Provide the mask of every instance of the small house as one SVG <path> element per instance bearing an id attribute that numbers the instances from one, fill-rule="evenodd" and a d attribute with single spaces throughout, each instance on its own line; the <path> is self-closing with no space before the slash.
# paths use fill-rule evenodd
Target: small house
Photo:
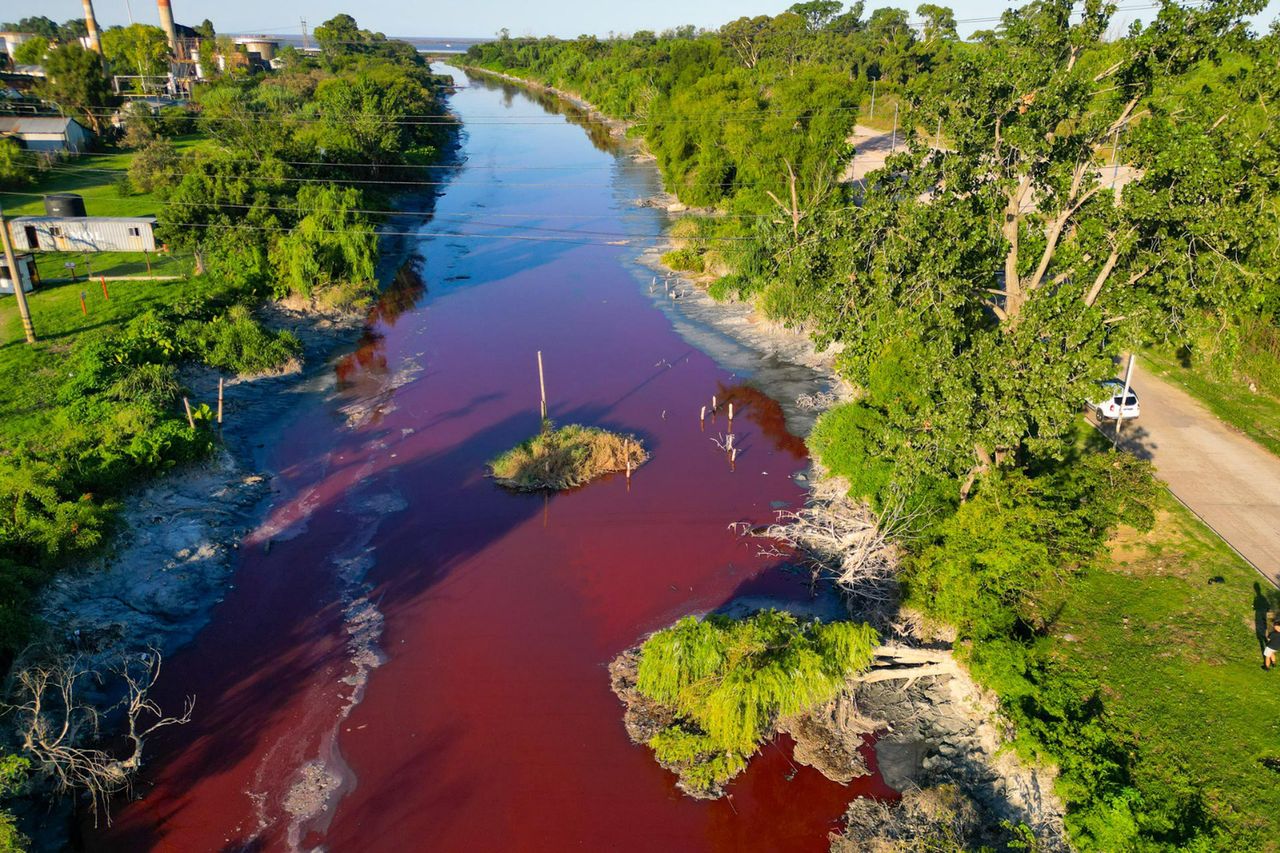
<path id="1" fill-rule="evenodd" d="M 92 132 L 73 118 L 54 116 L 0 116 L 0 137 L 15 138 L 26 150 L 70 154 L 78 154 L 88 149 L 93 137 Z"/>
<path id="2" fill-rule="evenodd" d="M 39 280 L 35 262 L 31 255 L 15 255 L 15 260 L 19 273 L 24 293 L 32 291 Z M 0 294 L 14 294 L 13 278 L 4 259 L 0 256 Z"/>
<path id="3" fill-rule="evenodd" d="M 8 221 L 15 250 L 34 251 L 87 252 L 108 251 L 133 252 L 156 252 L 154 229 L 156 221 L 154 216 L 135 217 L 45 216 L 15 216 Z"/>

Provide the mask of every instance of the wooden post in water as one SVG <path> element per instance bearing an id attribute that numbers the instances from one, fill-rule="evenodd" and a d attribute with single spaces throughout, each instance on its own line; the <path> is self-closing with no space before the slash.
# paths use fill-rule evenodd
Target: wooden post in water
<path id="1" fill-rule="evenodd" d="M 186 416 L 190 427 L 193 431 L 195 429 L 195 425 L 191 409 L 188 398 L 184 396 L 183 400 Z"/>
<path id="2" fill-rule="evenodd" d="M 537 351 L 537 355 L 541 400 L 541 417 L 544 422 L 547 419 L 548 413 L 547 401 L 545 389 L 544 371 L 542 355 L 541 351 Z"/>
<path id="3" fill-rule="evenodd" d="M 223 407 L 224 385 L 224 380 L 222 376 L 219 379 L 217 407 L 217 422 L 220 427 L 223 422 Z"/>
<path id="4" fill-rule="evenodd" d="M 717 398 L 714 394 L 711 400 L 711 409 L 713 414 L 717 413 L 718 406 L 717 402 Z"/>
<path id="5" fill-rule="evenodd" d="M 731 424 L 734 416 L 733 404 L 730 402 L 728 406 L 728 419 Z"/>

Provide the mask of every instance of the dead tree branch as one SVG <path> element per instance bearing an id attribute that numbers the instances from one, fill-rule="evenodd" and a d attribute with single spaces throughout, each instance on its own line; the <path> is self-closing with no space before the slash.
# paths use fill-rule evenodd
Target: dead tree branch
<path id="1" fill-rule="evenodd" d="M 145 739 L 161 728 L 189 723 L 194 706 L 194 697 L 188 697 L 181 717 L 166 716 L 149 694 L 161 672 L 162 656 L 153 648 L 147 652 L 127 657 L 110 672 L 121 682 L 124 694 L 118 703 L 102 710 L 83 698 L 95 685 L 103 685 L 104 675 L 87 668 L 79 658 L 57 658 L 51 661 L 16 665 L 12 701 L 6 708 L 14 714 L 23 750 L 60 793 L 87 792 L 96 824 L 100 815 L 110 824 L 108 804 L 111 797 L 130 788 L 133 776 L 142 765 Z M 127 745 L 122 751 L 104 747 L 103 722 L 118 713 L 122 718 L 122 734 Z"/>

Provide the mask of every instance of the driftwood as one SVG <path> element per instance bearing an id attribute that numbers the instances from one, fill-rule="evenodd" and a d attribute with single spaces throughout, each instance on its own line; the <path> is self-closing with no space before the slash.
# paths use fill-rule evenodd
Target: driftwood
<path id="1" fill-rule="evenodd" d="M 804 553 L 814 576 L 829 575 L 847 593 L 865 602 L 886 605 L 894 602 L 897 591 L 898 556 L 896 547 L 890 543 L 886 528 L 866 504 L 848 496 L 848 483 L 840 478 L 829 478 L 816 483 L 804 507 L 797 511 L 778 511 L 778 521 L 764 529 L 763 536 Z M 778 555 L 777 550 L 761 549 L 766 555 Z"/>
<path id="2" fill-rule="evenodd" d="M 853 683 L 871 683 L 893 680 L 912 680 L 924 677 L 956 674 L 961 670 L 949 650 L 924 649 L 895 645 L 887 645 L 877 648 L 872 667 L 848 679 Z"/>

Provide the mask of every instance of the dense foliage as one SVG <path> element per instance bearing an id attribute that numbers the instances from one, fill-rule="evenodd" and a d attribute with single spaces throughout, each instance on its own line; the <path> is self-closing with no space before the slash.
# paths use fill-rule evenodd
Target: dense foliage
<path id="1" fill-rule="evenodd" d="M 676 719 L 649 742 L 660 762 L 678 771 L 683 785 L 693 792 L 712 793 L 743 769 L 753 752 L 770 736 L 779 717 L 796 714 L 832 699 L 850 675 L 865 668 L 870 662 L 879 638 L 870 626 L 846 622 L 801 621 L 790 613 L 768 610 L 740 620 L 714 614 L 705 618 L 687 617 L 650 637 L 641 647 L 636 688 L 642 695 L 675 711 Z"/>
<path id="2" fill-rule="evenodd" d="M 1118 39 L 1107 36 L 1115 5 L 1041 0 L 1004 13 L 997 27 L 961 42 L 948 9 L 921 5 L 917 31 L 905 11 L 805 2 L 776 17 L 741 18 L 713 32 L 678 31 L 605 40 L 510 39 L 471 48 L 471 63 L 576 92 L 610 115 L 627 119 L 656 156 L 668 189 L 699 211 L 677 223 L 671 266 L 708 275 L 713 296 L 751 298 L 766 314 L 809 331 L 820 346 L 839 346 L 837 366 L 862 394 L 822 417 L 809 440 L 816 456 L 907 533 L 906 603 L 955 627 L 978 675 L 998 688 L 1025 739 L 1061 765 L 1075 844 L 1098 850 L 1219 843 L 1220 829 L 1208 810 L 1141 788 L 1131 772 L 1132 736 L 1109 725 L 1099 693 L 1063 674 L 1041 652 L 1064 586 L 1089 565 L 1117 524 L 1150 525 L 1154 491 L 1148 465 L 1080 439 L 1079 410 L 1125 349 L 1156 343 L 1268 377 L 1280 364 L 1261 356 L 1274 338 L 1280 294 L 1276 276 L 1280 139 L 1271 107 L 1280 93 L 1280 31 L 1257 36 L 1243 22 L 1262 7 L 1252 0 L 1186 5 L 1168 1 Z M 843 182 L 849 137 L 872 83 L 900 109 L 897 132 L 907 146 L 861 182 Z"/>

